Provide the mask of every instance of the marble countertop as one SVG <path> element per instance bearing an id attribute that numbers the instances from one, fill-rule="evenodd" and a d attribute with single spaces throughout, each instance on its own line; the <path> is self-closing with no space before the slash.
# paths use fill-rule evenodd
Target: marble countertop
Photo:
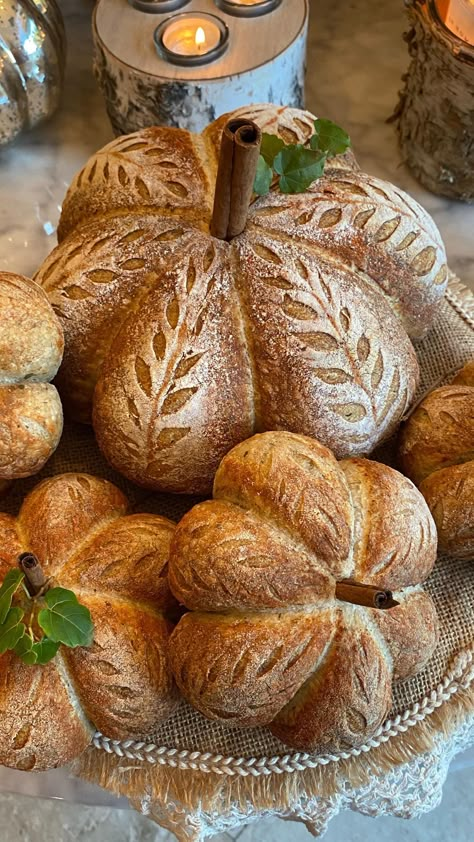
<path id="1" fill-rule="evenodd" d="M 402 0 L 349 0 L 337 3 L 332 0 L 312 0 L 307 82 L 307 107 L 318 115 L 331 118 L 348 129 L 361 166 L 371 173 L 394 182 L 409 192 L 432 213 L 444 237 L 451 267 L 474 291 L 474 208 L 429 194 L 415 182 L 401 160 L 394 126 L 386 123 L 397 102 L 401 76 L 408 64 L 408 54 L 402 38 L 405 21 Z M 68 63 L 62 107 L 49 123 L 22 137 L 12 146 L 0 148 L 0 269 L 32 275 L 55 244 L 55 231 L 62 199 L 72 177 L 94 151 L 112 139 L 112 131 L 91 70 L 92 47 L 90 29 L 93 0 L 61 0 L 68 36 Z M 41 795 L 53 792 L 58 796 L 99 803 L 97 792 L 59 773 L 32 776 L 0 770 L 0 788 Z M 115 801 L 103 793 L 103 804 Z"/>
<path id="2" fill-rule="evenodd" d="M 331 0 L 310 0 L 311 14 L 307 82 L 307 107 L 318 115 L 334 119 L 350 132 L 355 150 L 362 167 L 373 174 L 394 182 L 409 192 L 432 213 L 445 240 L 450 266 L 474 290 L 474 207 L 444 199 L 428 193 L 413 179 L 401 160 L 394 125 L 385 123 L 397 102 L 401 76 L 408 64 L 408 54 L 402 35 L 406 24 L 402 0 L 352 0 L 336 3 Z M 90 29 L 94 0 L 61 0 L 68 36 L 68 63 L 61 109 L 47 124 L 20 138 L 14 145 L 0 148 L 0 268 L 32 275 L 55 244 L 55 231 L 62 199 L 72 176 L 92 153 L 110 140 L 113 135 L 91 68 L 92 47 Z"/>

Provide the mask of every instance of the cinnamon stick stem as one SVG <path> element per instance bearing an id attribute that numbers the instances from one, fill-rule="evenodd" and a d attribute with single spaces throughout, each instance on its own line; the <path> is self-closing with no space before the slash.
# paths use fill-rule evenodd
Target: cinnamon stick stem
<path id="1" fill-rule="evenodd" d="M 335 592 L 336 598 L 342 601 L 377 609 L 386 610 L 396 606 L 399 604 L 393 597 L 391 591 L 378 588 L 374 586 L 346 581 L 337 582 Z"/>
<path id="2" fill-rule="evenodd" d="M 250 120 L 242 119 L 235 119 L 228 122 L 223 131 L 215 192 L 211 231 L 212 236 L 225 240 L 229 240 L 237 236 L 245 229 L 260 152 L 262 136 L 260 128 Z"/>
<path id="3" fill-rule="evenodd" d="M 20 568 L 24 572 L 27 586 L 31 596 L 34 596 L 40 593 L 47 583 L 47 579 L 41 567 L 37 558 L 34 554 L 27 552 L 20 555 L 18 560 Z"/>

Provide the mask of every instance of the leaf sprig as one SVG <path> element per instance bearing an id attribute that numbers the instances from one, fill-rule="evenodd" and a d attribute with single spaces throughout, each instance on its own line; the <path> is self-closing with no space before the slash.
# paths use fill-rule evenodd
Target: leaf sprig
<path id="1" fill-rule="evenodd" d="M 79 603 L 73 591 L 58 587 L 32 597 L 25 584 L 25 573 L 19 569 L 12 569 L 6 575 L 0 588 L 0 655 L 11 649 L 25 664 L 32 665 L 36 664 L 44 665 L 54 658 L 61 644 L 69 647 L 90 646 L 93 639 L 93 625 L 89 609 Z M 14 596 L 21 587 L 27 600 L 27 611 L 16 605 L 12 605 Z M 44 634 L 38 635 L 37 630 L 38 626 Z M 23 623 L 26 613 L 28 620 Z"/>
<path id="2" fill-rule="evenodd" d="M 317 118 L 314 123 L 315 131 L 309 142 L 309 146 L 300 144 L 286 144 L 279 136 L 263 133 L 261 149 L 253 191 L 259 196 L 266 195 L 270 190 L 275 174 L 279 177 L 278 183 L 281 193 L 291 194 L 304 192 L 316 180 L 322 176 L 328 158 L 344 153 L 352 144 L 347 133 L 332 121 Z"/>

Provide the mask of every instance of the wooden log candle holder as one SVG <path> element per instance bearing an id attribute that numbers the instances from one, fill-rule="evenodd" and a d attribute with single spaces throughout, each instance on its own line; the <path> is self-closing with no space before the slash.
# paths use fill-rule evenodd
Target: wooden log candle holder
<path id="1" fill-rule="evenodd" d="M 199 132 L 221 114 L 251 103 L 272 102 L 278 105 L 304 106 L 304 76 L 310 0 L 256 0 L 252 5 L 239 0 L 105 0 L 99 0 L 94 13 L 95 73 L 105 98 L 108 114 L 116 134 L 130 133 L 151 125 L 167 125 Z M 180 55 L 180 50 L 186 53 L 185 26 L 190 19 L 196 27 L 200 17 L 205 19 L 200 35 L 209 39 L 195 56 Z"/>
<path id="2" fill-rule="evenodd" d="M 432 192 L 468 202 L 474 201 L 474 47 L 459 38 L 444 25 L 434 0 L 404 0 L 412 28 L 405 34 L 411 60 L 407 74 L 403 77 L 405 84 L 394 118 L 398 123 L 399 137 L 404 160 L 419 181 Z"/>

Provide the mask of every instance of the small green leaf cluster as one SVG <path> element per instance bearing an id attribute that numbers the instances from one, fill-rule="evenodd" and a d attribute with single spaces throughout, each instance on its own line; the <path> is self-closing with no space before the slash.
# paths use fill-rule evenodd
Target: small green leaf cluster
<path id="1" fill-rule="evenodd" d="M 322 176 L 328 158 L 344 153 L 351 145 L 349 136 L 344 130 L 329 120 L 317 119 L 314 124 L 315 132 L 311 138 L 308 147 L 301 144 L 287 144 L 277 135 L 263 134 L 261 148 L 254 185 L 254 191 L 258 196 L 266 195 L 270 190 L 275 174 L 279 177 L 279 188 L 282 193 L 291 194 L 304 192 L 316 180 Z"/>
<path id="2" fill-rule="evenodd" d="M 93 624 L 89 610 L 78 602 L 74 592 L 58 587 L 48 590 L 43 596 L 31 597 L 24 583 L 25 575 L 20 569 L 12 569 L 6 575 L 0 589 L 0 655 L 11 649 L 28 665 L 45 664 L 54 658 L 61 644 L 71 647 L 90 646 L 93 638 Z M 21 586 L 28 600 L 26 612 L 22 607 L 12 605 L 13 597 Z M 45 633 L 40 637 L 36 636 L 34 627 L 38 627 Z M 23 623 L 26 613 L 28 620 Z"/>

